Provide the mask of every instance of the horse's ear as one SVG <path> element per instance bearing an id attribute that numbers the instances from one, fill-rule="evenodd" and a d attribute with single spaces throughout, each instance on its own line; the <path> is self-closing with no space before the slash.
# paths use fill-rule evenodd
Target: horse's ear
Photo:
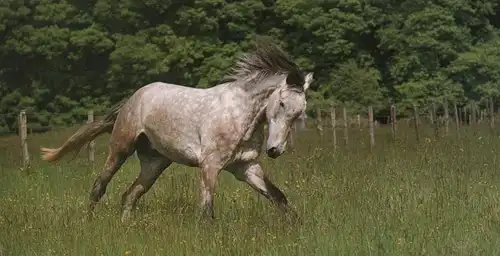
<path id="1" fill-rule="evenodd" d="M 314 79 L 313 77 L 314 73 L 313 72 L 309 72 L 306 76 L 305 78 L 305 82 L 303 86 L 305 92 L 308 88 L 309 88 Z"/>
<path id="2" fill-rule="evenodd" d="M 289 85 L 297 87 L 302 88 L 305 81 L 304 80 L 304 76 L 298 71 L 293 71 L 287 74 L 286 83 Z"/>

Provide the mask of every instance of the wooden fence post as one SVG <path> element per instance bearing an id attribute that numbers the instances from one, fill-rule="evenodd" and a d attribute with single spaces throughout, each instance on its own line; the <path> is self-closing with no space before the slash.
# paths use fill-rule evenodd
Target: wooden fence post
<path id="1" fill-rule="evenodd" d="M 348 127 L 347 112 L 345 107 L 343 107 L 343 113 L 344 129 L 344 140 L 346 147 L 348 144 Z"/>
<path id="2" fill-rule="evenodd" d="M 321 136 L 323 135 L 322 118 L 321 114 L 321 110 L 318 106 L 316 109 L 316 114 L 317 128 L 320 135 Z"/>
<path id="3" fill-rule="evenodd" d="M 433 122 L 434 134 L 436 139 L 439 138 L 439 128 L 437 118 L 436 112 L 436 108 L 435 103 L 432 103 L 431 108 L 431 114 L 433 118 Z"/>
<path id="4" fill-rule="evenodd" d="M 471 125 L 474 126 L 477 124 L 477 109 L 476 104 L 475 102 L 471 102 Z"/>
<path id="5" fill-rule="evenodd" d="M 417 143 L 420 141 L 419 138 L 419 133 L 418 129 L 419 121 L 418 113 L 418 109 L 416 104 L 414 104 L 413 107 L 414 116 L 413 120 L 414 118 L 414 123 L 416 139 Z"/>
<path id="6" fill-rule="evenodd" d="M 471 125 L 475 125 L 476 123 L 476 106 L 475 102 L 471 102 L 470 110 L 471 118 Z"/>
<path id="7" fill-rule="evenodd" d="M 463 125 L 463 119 L 462 112 L 463 112 L 462 108 L 458 107 L 457 103 L 455 102 L 454 101 L 454 105 L 457 106 L 458 116 L 458 123 L 459 121 L 460 125 Z"/>
<path id="8" fill-rule="evenodd" d="M 434 123 L 435 119 L 434 121 L 435 118 L 433 114 L 433 106 L 434 106 L 432 102 L 431 107 L 431 108 L 427 110 L 429 111 L 428 114 L 431 124 L 432 127 L 434 127 Z"/>
<path id="9" fill-rule="evenodd" d="M 491 96 L 489 99 L 490 120 L 490 130 L 493 135 L 494 133 L 494 104 L 493 99 Z"/>
<path id="10" fill-rule="evenodd" d="M 456 102 L 454 104 L 454 111 L 456 127 L 457 137 L 460 138 L 460 126 L 459 113 Z"/>
<path id="11" fill-rule="evenodd" d="M 368 119 L 369 125 L 370 143 L 370 150 L 373 150 L 374 148 L 375 143 L 374 134 L 374 123 L 373 108 L 374 107 L 370 106 L 368 108 Z"/>
<path id="12" fill-rule="evenodd" d="M 444 117 L 445 131 L 445 135 L 448 135 L 449 131 L 449 110 L 448 101 L 445 100 L 443 108 L 444 108 Z"/>
<path id="13" fill-rule="evenodd" d="M 305 110 L 299 117 L 300 124 L 299 129 L 302 130 L 306 130 L 306 115 L 307 117 Z"/>
<path id="14" fill-rule="evenodd" d="M 392 104 L 391 107 L 390 111 L 391 117 L 391 128 L 392 136 L 393 140 L 396 140 L 396 108 L 395 104 Z"/>
<path id="15" fill-rule="evenodd" d="M 19 115 L 19 132 L 21 143 L 21 149 L 23 164 L 22 170 L 27 170 L 30 166 L 30 161 L 28 148 L 27 139 L 27 122 L 26 111 L 22 110 Z"/>
<path id="16" fill-rule="evenodd" d="M 462 111 L 461 116 L 462 116 L 461 121 L 464 127 L 465 126 L 467 125 L 467 109 L 466 107 L 462 107 Z"/>
<path id="17" fill-rule="evenodd" d="M 90 162 L 93 163 L 95 160 L 95 141 L 93 140 L 89 142 L 88 147 L 88 157 Z M 93 110 L 89 110 L 88 113 L 88 119 L 87 123 L 89 124 L 94 122 L 94 112 Z"/>
<path id="18" fill-rule="evenodd" d="M 335 106 L 331 106 L 330 113 L 332 128 L 333 138 L 333 142 L 334 150 L 335 152 L 337 148 L 337 144 L 336 127 L 337 127 L 336 120 L 336 110 Z"/>

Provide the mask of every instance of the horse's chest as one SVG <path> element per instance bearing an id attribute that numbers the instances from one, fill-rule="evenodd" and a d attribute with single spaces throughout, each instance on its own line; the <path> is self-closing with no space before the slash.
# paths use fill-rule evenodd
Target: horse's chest
<path id="1" fill-rule="evenodd" d="M 238 151 L 234 158 L 235 161 L 241 161 L 245 162 L 257 159 L 258 158 L 260 154 L 260 150 L 253 148 L 243 148 L 239 150 Z"/>
<path id="2" fill-rule="evenodd" d="M 263 134 L 259 131 L 254 134 L 250 139 L 246 141 L 242 141 L 236 151 L 234 158 L 235 161 L 249 161 L 257 159 L 259 156 L 261 151 L 262 145 L 264 138 Z"/>

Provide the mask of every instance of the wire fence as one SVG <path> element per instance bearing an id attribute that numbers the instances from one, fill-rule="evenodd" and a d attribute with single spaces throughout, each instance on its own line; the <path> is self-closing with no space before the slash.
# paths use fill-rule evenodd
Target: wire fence
<path id="1" fill-rule="evenodd" d="M 434 131 L 434 135 L 438 137 L 441 133 L 447 135 L 453 128 L 458 137 L 462 126 L 488 123 L 491 132 L 494 133 L 495 119 L 494 103 L 491 99 L 488 108 L 460 108 L 455 105 L 451 106 L 444 104 L 439 108 L 435 105 L 424 107 L 424 111 L 415 106 L 409 111 L 398 111 L 397 107 L 393 104 L 387 107 L 386 115 L 375 115 L 373 106 L 368 106 L 365 111 L 349 111 L 347 107 L 332 106 L 328 109 L 317 108 L 314 113 L 314 118 L 309 117 L 304 113 L 297 120 L 293 126 L 288 138 L 291 149 L 295 147 L 296 132 L 315 128 L 321 137 L 325 136 L 325 129 L 331 130 L 331 134 L 334 151 L 338 148 L 338 143 L 342 138 L 343 144 L 348 145 L 350 130 L 354 128 L 366 130 L 368 134 L 370 151 L 375 148 L 375 128 L 382 126 L 387 126 L 393 141 L 398 138 L 398 131 L 397 126 L 404 124 L 412 128 L 417 144 L 420 140 L 420 131 L 422 124 L 430 125 Z M 34 132 L 44 132 L 56 129 L 59 127 L 50 126 L 34 129 L 30 128 L 30 119 L 37 120 L 37 112 L 21 111 L 17 113 L 1 113 L 0 117 L 8 116 L 15 119 L 17 123 L 17 133 L 20 137 L 22 151 L 23 169 L 28 169 L 30 165 L 30 159 L 27 142 L 27 137 Z M 88 156 L 90 162 L 95 162 L 95 142 L 91 141 L 87 147 L 89 152 Z M 93 122 L 97 119 L 93 110 L 88 110 L 86 123 Z M 342 129 L 342 135 L 336 133 Z"/>

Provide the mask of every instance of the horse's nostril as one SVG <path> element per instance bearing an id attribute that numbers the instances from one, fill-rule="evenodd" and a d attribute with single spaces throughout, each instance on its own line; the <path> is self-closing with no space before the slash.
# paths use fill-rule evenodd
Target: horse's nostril
<path id="1" fill-rule="evenodd" d="M 273 157 L 277 155 L 278 151 L 276 147 L 272 147 L 267 150 L 267 155 Z"/>

